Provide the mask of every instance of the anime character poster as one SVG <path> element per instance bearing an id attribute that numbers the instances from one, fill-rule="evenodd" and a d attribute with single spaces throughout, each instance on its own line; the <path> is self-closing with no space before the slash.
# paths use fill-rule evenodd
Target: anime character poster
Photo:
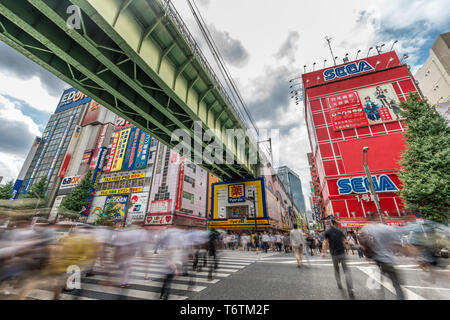
<path id="1" fill-rule="evenodd" d="M 358 94 L 369 123 L 370 124 L 376 124 L 401 119 L 400 114 L 401 111 L 400 106 L 400 102 L 393 88 L 392 84 L 384 84 L 373 87 L 358 90 Z"/>

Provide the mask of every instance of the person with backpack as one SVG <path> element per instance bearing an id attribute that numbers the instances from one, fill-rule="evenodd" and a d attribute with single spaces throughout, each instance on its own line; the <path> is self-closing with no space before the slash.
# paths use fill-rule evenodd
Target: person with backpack
<path id="1" fill-rule="evenodd" d="M 359 240 L 360 246 L 365 256 L 375 262 L 379 266 L 381 273 L 387 276 L 391 281 L 396 292 L 397 300 L 404 300 L 404 294 L 401 287 L 398 274 L 394 267 L 395 261 L 395 256 L 394 251 L 396 247 L 401 246 L 400 241 L 400 234 L 392 227 L 377 222 L 377 217 L 374 215 L 370 215 L 369 218 L 372 221 L 368 225 L 362 228 L 359 234 Z"/>
<path id="2" fill-rule="evenodd" d="M 345 247 L 344 242 L 346 238 L 343 232 L 338 229 L 338 223 L 332 219 L 330 228 L 325 232 L 324 237 L 323 246 L 321 256 L 324 257 L 326 251 L 327 245 L 329 245 L 333 263 L 336 282 L 339 289 L 341 290 L 343 289 L 341 281 L 340 274 L 339 265 L 341 265 L 344 272 L 349 296 L 351 299 L 355 299 L 352 279 L 351 275 L 350 270 L 347 266 L 346 262 L 346 258 Z"/>

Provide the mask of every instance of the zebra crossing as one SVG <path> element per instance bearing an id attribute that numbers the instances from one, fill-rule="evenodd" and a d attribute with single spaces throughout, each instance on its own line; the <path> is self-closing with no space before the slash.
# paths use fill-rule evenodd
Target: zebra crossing
<path id="1" fill-rule="evenodd" d="M 81 279 L 81 288 L 76 290 L 62 293 L 59 299 L 63 300 L 158 300 L 165 277 L 165 252 L 161 250 L 158 254 L 150 253 L 145 257 L 137 256 L 129 272 L 128 285 L 125 289 L 118 286 L 123 276 L 123 272 L 109 259 L 104 259 L 105 266 L 112 267 L 109 273 L 101 269 L 98 260 L 94 267 L 94 275 L 87 277 L 83 275 Z M 203 267 L 201 271 L 194 271 L 190 269 L 187 275 L 179 275 L 172 281 L 169 300 L 184 300 L 201 291 L 225 279 L 235 273 L 240 271 L 254 263 L 277 253 L 257 254 L 253 252 L 224 250 L 219 253 L 219 267 L 213 274 L 213 279 L 209 281 L 208 276 L 209 266 Z M 27 299 L 47 300 L 52 299 L 53 295 L 50 289 L 39 287 L 28 294 Z M 13 289 L 11 293 L 16 293 Z"/>

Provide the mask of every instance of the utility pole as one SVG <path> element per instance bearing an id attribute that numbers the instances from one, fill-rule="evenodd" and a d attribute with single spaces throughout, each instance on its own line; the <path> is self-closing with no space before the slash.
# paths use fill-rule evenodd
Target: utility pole
<path id="1" fill-rule="evenodd" d="M 376 207 L 382 224 L 386 224 L 385 223 L 377 194 L 375 191 L 372 178 L 370 171 L 368 167 L 368 151 L 369 147 L 364 147 L 363 150 L 363 164 L 368 182 L 369 186 L 370 192 L 373 196 Z"/>
<path id="2" fill-rule="evenodd" d="M 325 40 L 326 40 L 330 50 L 334 63 L 335 67 L 336 66 L 336 62 L 335 57 L 332 50 L 331 43 L 332 38 L 331 38 L 327 36 L 325 36 Z"/>

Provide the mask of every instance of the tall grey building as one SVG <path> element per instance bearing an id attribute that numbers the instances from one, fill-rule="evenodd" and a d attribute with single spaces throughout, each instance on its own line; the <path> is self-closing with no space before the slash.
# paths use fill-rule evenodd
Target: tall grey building
<path id="1" fill-rule="evenodd" d="M 277 173 L 284 186 L 291 197 L 292 201 L 293 201 L 295 206 L 303 213 L 305 213 L 306 209 L 304 200 L 304 196 L 302 190 L 301 180 L 299 176 L 287 166 L 282 166 L 277 169 Z"/>

